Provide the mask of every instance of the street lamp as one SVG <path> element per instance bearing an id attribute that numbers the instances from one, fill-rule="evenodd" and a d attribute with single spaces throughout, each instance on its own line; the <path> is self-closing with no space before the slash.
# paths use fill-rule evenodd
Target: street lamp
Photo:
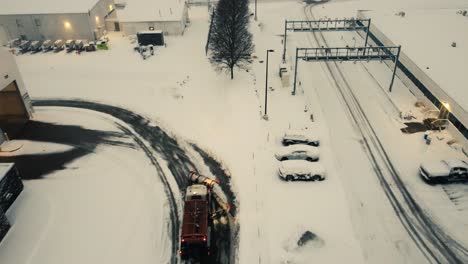
<path id="1" fill-rule="evenodd" d="M 254 20 L 257 21 L 257 0 L 255 0 L 255 13 Z"/>
<path id="2" fill-rule="evenodd" d="M 274 50 L 270 49 L 271 50 L 267 50 L 266 57 L 266 72 L 265 89 L 265 109 L 263 118 L 266 120 L 268 120 L 267 109 L 267 97 L 268 89 L 267 91 L 268 85 L 268 56 L 270 52 L 274 52 Z"/>

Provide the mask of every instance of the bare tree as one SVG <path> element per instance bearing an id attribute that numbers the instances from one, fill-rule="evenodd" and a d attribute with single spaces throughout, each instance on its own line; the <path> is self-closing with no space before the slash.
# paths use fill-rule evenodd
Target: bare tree
<path id="1" fill-rule="evenodd" d="M 210 62 L 214 65 L 221 69 L 228 69 L 231 73 L 231 79 L 234 78 L 233 70 L 235 66 L 242 67 L 250 63 L 250 57 L 254 47 L 252 40 L 252 35 L 248 29 L 249 23 L 248 0 L 220 0 L 217 5 L 214 16 L 213 27 L 210 38 Z"/>

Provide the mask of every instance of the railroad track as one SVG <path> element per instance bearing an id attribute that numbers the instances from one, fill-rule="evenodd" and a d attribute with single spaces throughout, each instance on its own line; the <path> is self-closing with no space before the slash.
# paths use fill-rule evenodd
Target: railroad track
<path id="1" fill-rule="evenodd" d="M 350 85 L 343 74 L 337 62 L 326 62 L 325 65 L 332 78 L 336 88 L 339 94 L 342 98 L 349 115 L 361 137 L 366 153 L 384 192 L 402 225 L 421 252 L 430 263 L 468 263 L 468 251 L 464 246 L 449 235 L 436 223 L 432 219 L 421 207 L 408 190 L 405 185 L 387 153 L 359 101 L 356 97 Z M 315 45 L 328 47 L 328 43 L 321 32 L 313 32 L 307 35 L 308 41 L 311 46 Z M 315 20 L 312 9 L 315 4 L 310 4 L 304 8 L 304 14 L 307 20 Z"/>

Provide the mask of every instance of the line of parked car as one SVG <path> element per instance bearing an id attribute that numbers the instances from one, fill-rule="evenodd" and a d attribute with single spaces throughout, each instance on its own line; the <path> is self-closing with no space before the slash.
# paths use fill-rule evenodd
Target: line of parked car
<path id="1" fill-rule="evenodd" d="M 12 49 L 16 49 L 18 53 L 22 54 L 29 53 L 33 54 L 40 52 L 59 52 L 63 50 L 69 53 L 74 51 L 78 53 L 85 51 L 88 52 L 96 51 L 98 49 L 108 50 L 108 38 L 102 38 L 97 41 L 79 40 L 75 40 L 71 39 L 65 41 L 60 39 L 55 41 L 49 40 L 42 41 L 40 40 L 24 40 L 18 39 L 10 40 L 7 46 Z"/>
<path id="2" fill-rule="evenodd" d="M 306 130 L 287 130 L 282 139 L 282 143 L 284 146 L 276 153 L 275 157 L 281 162 L 279 168 L 278 174 L 281 179 L 288 181 L 302 180 L 319 181 L 323 181 L 326 177 L 326 173 L 324 168 L 318 161 L 320 157 L 319 150 L 320 141 L 318 137 Z"/>

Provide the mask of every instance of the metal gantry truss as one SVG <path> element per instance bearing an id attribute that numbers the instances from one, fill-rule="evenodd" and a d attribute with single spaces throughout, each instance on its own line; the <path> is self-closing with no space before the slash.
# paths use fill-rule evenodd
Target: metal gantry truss
<path id="1" fill-rule="evenodd" d="M 377 61 L 390 60 L 394 62 L 394 68 L 389 90 L 391 93 L 397 66 L 401 49 L 401 46 L 377 46 L 375 47 L 332 47 L 310 48 L 296 48 L 296 55 L 295 66 L 293 96 L 296 92 L 297 70 L 298 64 L 298 60 L 301 59 L 305 61 Z"/>
<path id="2" fill-rule="evenodd" d="M 300 32 L 328 31 L 353 31 L 362 30 L 366 32 L 365 42 L 364 46 L 367 46 L 368 37 L 369 33 L 369 28 L 371 23 L 371 19 L 357 19 L 354 18 L 350 19 L 336 19 L 304 21 L 290 21 L 286 20 L 284 29 L 283 52 L 283 62 L 285 62 L 286 53 L 287 37 L 287 31 Z"/>

